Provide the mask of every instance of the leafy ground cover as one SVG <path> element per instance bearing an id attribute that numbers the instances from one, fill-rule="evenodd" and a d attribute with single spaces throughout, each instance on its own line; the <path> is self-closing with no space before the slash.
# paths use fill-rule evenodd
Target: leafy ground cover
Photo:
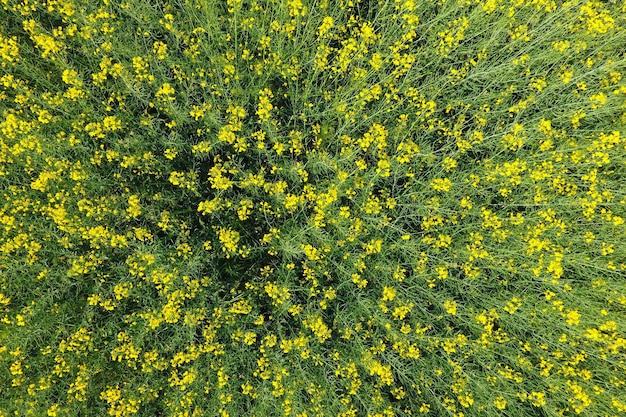
<path id="1" fill-rule="evenodd" d="M 616 416 L 626 414 L 626 1 L 536 0 L 144 1 L 0 0 L 0 416 L 416 416 Z"/>

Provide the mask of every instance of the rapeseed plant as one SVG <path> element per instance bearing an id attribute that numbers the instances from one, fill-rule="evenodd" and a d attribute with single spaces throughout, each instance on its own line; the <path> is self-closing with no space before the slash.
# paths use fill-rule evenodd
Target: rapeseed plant
<path id="1" fill-rule="evenodd" d="M 615 416 L 625 414 L 626 299 L 624 295 L 626 195 L 622 184 L 626 173 L 626 6 L 623 1 L 569 0 L 397 0 L 171 2 L 1 0 L 0 9 L 0 319 L 0 415 L 205 416 L 353 416 L 384 417 L 418 415 Z"/>

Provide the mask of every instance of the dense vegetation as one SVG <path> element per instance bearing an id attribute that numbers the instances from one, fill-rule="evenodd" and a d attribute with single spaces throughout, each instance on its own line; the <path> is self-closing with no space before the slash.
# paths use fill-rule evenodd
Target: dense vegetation
<path id="1" fill-rule="evenodd" d="M 0 0 L 0 416 L 370 416 L 616 416 L 626 414 L 626 1 L 499 0 L 219 1 Z"/>

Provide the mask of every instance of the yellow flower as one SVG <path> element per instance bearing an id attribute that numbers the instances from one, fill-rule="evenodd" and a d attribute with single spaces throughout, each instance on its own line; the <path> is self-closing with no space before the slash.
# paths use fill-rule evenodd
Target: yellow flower
<path id="1" fill-rule="evenodd" d="M 502 396 L 498 396 L 493 402 L 494 405 L 500 410 L 504 410 L 506 407 L 507 403 L 506 399 Z"/>
<path id="2" fill-rule="evenodd" d="M 320 316 L 312 316 L 306 318 L 303 322 L 304 327 L 310 329 L 317 337 L 320 343 L 324 343 L 328 339 L 331 337 L 332 330 L 325 324 Z"/>
<path id="3" fill-rule="evenodd" d="M 162 42 L 158 41 L 153 43 L 153 54 L 156 55 L 159 60 L 164 60 L 167 55 L 167 44 L 166 44 Z"/>
<path id="4" fill-rule="evenodd" d="M 393 287 L 389 287 L 385 286 L 383 289 L 383 293 L 382 300 L 385 301 L 392 301 L 395 297 L 397 292 L 395 288 Z"/>
<path id="5" fill-rule="evenodd" d="M 457 161 L 454 159 L 450 157 L 446 157 L 443 161 L 443 165 L 446 170 L 448 172 L 455 168 L 457 165 Z"/>
<path id="6" fill-rule="evenodd" d="M 371 67 L 375 70 L 380 70 L 382 67 L 384 62 L 382 54 L 377 52 L 377 53 L 372 54 L 372 58 L 370 59 L 370 63 Z"/>
<path id="7" fill-rule="evenodd" d="M 318 37 L 322 37 L 325 34 L 333 27 L 334 23 L 334 21 L 332 17 L 328 16 L 326 16 L 323 20 L 321 25 L 319 26 L 318 31 Z"/>
<path id="8" fill-rule="evenodd" d="M 232 187 L 233 183 L 229 178 L 223 175 L 227 170 L 220 164 L 215 164 L 209 171 L 209 177 L 208 179 L 211 184 L 211 187 L 218 190 L 227 190 Z"/>
<path id="9" fill-rule="evenodd" d="M 195 182 L 197 178 L 197 174 L 193 171 L 183 172 L 172 171 L 169 177 L 169 182 L 174 185 L 194 191 L 198 189 L 197 188 Z"/>
<path id="10" fill-rule="evenodd" d="M 511 132 L 503 135 L 501 144 L 507 149 L 513 151 L 517 151 L 522 147 L 523 143 L 526 138 L 524 128 L 522 124 L 515 123 L 512 127 Z"/>
<path id="11" fill-rule="evenodd" d="M 289 289 L 285 287 L 279 288 L 276 284 L 268 282 L 265 286 L 264 289 L 267 294 L 272 300 L 272 305 L 279 306 L 286 302 L 291 296 Z"/>
<path id="12" fill-rule="evenodd" d="M 456 315 L 457 311 L 457 302 L 448 300 L 443 303 L 444 308 L 448 314 L 455 315 Z"/>
<path id="13" fill-rule="evenodd" d="M 561 41 L 553 42 L 552 45 L 554 49 L 561 53 L 562 53 L 570 47 L 570 42 L 567 40 L 563 40 Z"/>
<path id="14" fill-rule="evenodd" d="M 269 121 L 271 114 L 272 109 L 275 107 L 271 104 L 270 99 L 273 98 L 273 94 L 271 90 L 266 88 L 259 92 L 259 101 L 256 114 L 259 116 L 259 122 L 263 123 Z"/>
<path id="15" fill-rule="evenodd" d="M 562 71 L 563 72 L 559 73 L 559 77 L 562 81 L 564 84 L 568 84 L 571 80 L 572 79 L 574 74 L 573 70 L 562 67 Z"/>
<path id="16" fill-rule="evenodd" d="M 217 197 L 213 199 L 205 201 L 199 203 L 197 210 L 199 212 L 206 215 L 214 213 L 222 209 L 224 202 L 221 198 Z"/>
<path id="17" fill-rule="evenodd" d="M 503 309 L 507 312 L 512 315 L 513 314 L 518 310 L 521 305 L 521 300 L 516 297 L 513 297 L 505 306 Z"/>
<path id="18" fill-rule="evenodd" d="M 240 234 L 236 231 L 229 228 L 217 227 L 218 240 L 222 243 L 222 250 L 226 255 L 228 259 L 232 254 L 236 253 L 238 248 L 237 245 L 240 239 Z"/>
<path id="19" fill-rule="evenodd" d="M 447 178 L 434 178 L 430 183 L 431 186 L 435 191 L 446 192 L 450 191 L 452 184 L 451 180 Z"/>
<path id="20" fill-rule="evenodd" d="M 568 310 L 568 311 L 565 315 L 566 320 L 567 324 L 571 326 L 580 324 L 580 318 L 581 316 L 577 309 L 575 310 Z"/>
<path id="21" fill-rule="evenodd" d="M 169 83 L 164 83 L 160 88 L 155 94 L 156 98 L 161 98 L 166 101 L 172 101 L 175 99 L 173 95 L 175 94 L 175 90 L 173 89 Z"/>
<path id="22" fill-rule="evenodd" d="M 598 93 L 590 97 L 590 101 L 592 102 L 592 108 L 595 109 L 602 107 L 606 102 L 607 101 L 607 97 L 605 93 L 601 92 Z"/>
<path id="23" fill-rule="evenodd" d="M 287 4 L 289 9 L 289 15 L 292 17 L 297 17 L 299 16 L 304 17 L 306 13 L 306 7 L 303 5 L 302 0 L 287 0 Z"/>
<path id="24" fill-rule="evenodd" d="M 172 160 L 176 157 L 178 153 L 176 149 L 171 148 L 167 148 L 164 152 L 164 155 L 167 159 Z"/>
<path id="25" fill-rule="evenodd" d="M 239 219 L 243 221 L 249 218 L 253 204 L 252 200 L 248 199 L 245 199 L 240 201 L 240 206 L 237 212 Z"/>
<path id="26" fill-rule="evenodd" d="M 229 312 L 237 314 L 245 315 L 249 314 L 252 310 L 252 306 L 248 301 L 244 299 L 245 300 L 240 300 L 234 303 L 229 310 Z"/>
<path id="27" fill-rule="evenodd" d="M 16 37 L 8 38 L 3 37 L 0 33 L 0 58 L 8 62 L 13 62 L 17 60 L 19 55 L 19 49 L 17 39 Z M 3 61 L 0 66 L 3 67 L 7 64 Z"/>

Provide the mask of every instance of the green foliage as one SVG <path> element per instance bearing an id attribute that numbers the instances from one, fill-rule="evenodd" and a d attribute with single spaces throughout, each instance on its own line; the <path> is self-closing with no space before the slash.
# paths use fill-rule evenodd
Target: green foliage
<path id="1" fill-rule="evenodd" d="M 527 0 L 242 1 L 98 2 L 2 0 L 0 15 L 0 293 L 0 416 L 369 416 L 617 416 L 626 412 L 626 299 L 625 293 L 626 141 L 626 2 Z"/>

